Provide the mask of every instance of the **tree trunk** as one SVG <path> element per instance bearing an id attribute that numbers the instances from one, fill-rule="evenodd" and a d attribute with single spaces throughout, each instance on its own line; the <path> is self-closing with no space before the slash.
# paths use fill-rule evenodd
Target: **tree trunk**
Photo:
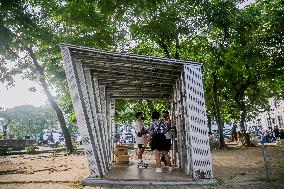
<path id="1" fill-rule="evenodd" d="M 7 132 L 8 126 L 10 122 L 10 119 L 6 116 L 4 114 L 4 123 L 2 127 L 3 127 L 3 139 L 6 139 L 7 137 Z"/>
<path id="2" fill-rule="evenodd" d="M 241 116 L 240 114 L 240 126 L 241 130 L 245 131 L 246 130 L 245 127 L 245 121 L 247 113 L 245 103 L 242 99 L 240 105 Z"/>
<path id="3" fill-rule="evenodd" d="M 237 125 L 234 121 L 233 126 L 231 132 L 232 141 L 237 141 L 237 133 L 236 128 L 237 130 Z"/>
<path id="4" fill-rule="evenodd" d="M 175 55 L 175 59 L 179 59 L 180 58 L 179 55 L 179 50 L 180 46 L 179 41 L 179 32 L 177 32 L 175 37 L 176 45 L 175 44 L 176 50 Z"/>
<path id="5" fill-rule="evenodd" d="M 161 48 L 162 48 L 164 52 L 166 57 L 169 58 L 171 58 L 168 48 L 168 47 L 163 41 L 158 39 L 157 43 L 158 43 Z"/>
<path id="6" fill-rule="evenodd" d="M 42 66 L 40 66 L 34 53 L 31 46 L 30 48 L 26 48 L 26 49 L 28 52 L 36 69 L 40 75 L 40 76 L 39 80 L 50 103 L 52 107 L 56 113 L 58 120 L 60 124 L 61 129 L 63 133 L 65 141 L 67 153 L 71 153 L 74 151 L 73 148 L 71 140 L 71 137 L 66 125 L 65 119 L 61 109 L 60 108 L 57 103 L 54 99 L 50 92 L 48 88 L 47 82 L 45 80 L 45 76 L 44 71 Z"/>
<path id="7" fill-rule="evenodd" d="M 218 88 L 216 72 L 214 72 L 212 73 L 213 81 L 213 91 L 214 109 L 216 118 L 216 122 L 218 127 L 219 132 L 220 148 L 224 148 L 225 146 L 223 130 L 223 123 L 221 115 L 220 107 L 220 103 L 218 93 Z"/>
<path id="8" fill-rule="evenodd" d="M 247 111 L 246 106 L 244 100 L 241 100 L 240 105 L 241 116 L 240 121 L 240 127 L 244 134 L 244 141 L 243 145 L 246 146 L 250 147 L 253 146 L 250 140 L 250 136 L 249 135 L 246 131 L 245 124 L 246 117 L 247 115 Z"/>
<path id="9" fill-rule="evenodd" d="M 7 136 L 7 129 L 8 125 L 3 125 L 3 138 L 5 139 Z"/>
<path id="10" fill-rule="evenodd" d="M 212 128 L 211 121 L 212 123 L 211 116 L 209 115 L 207 115 L 207 125 L 210 133 L 211 131 L 212 133 Z"/>

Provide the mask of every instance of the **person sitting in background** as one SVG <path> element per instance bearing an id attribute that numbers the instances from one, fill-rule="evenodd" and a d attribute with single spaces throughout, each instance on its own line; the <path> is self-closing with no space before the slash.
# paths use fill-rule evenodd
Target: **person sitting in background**
<path id="1" fill-rule="evenodd" d="M 209 131 L 208 133 L 209 141 L 214 141 L 215 139 L 213 134 L 211 134 L 213 133 Z"/>
<path id="2" fill-rule="evenodd" d="M 235 128 L 232 132 L 231 136 L 232 138 L 232 142 L 237 142 L 238 138 L 238 135 L 236 130 Z"/>

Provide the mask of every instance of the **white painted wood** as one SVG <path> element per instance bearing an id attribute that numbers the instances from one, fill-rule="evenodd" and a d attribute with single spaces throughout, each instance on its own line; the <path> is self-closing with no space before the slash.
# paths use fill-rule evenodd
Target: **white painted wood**
<path id="1" fill-rule="evenodd" d="M 189 159 L 188 164 L 193 164 L 188 166 L 193 175 L 193 178 L 213 178 L 212 169 L 211 156 L 209 142 L 207 122 L 205 105 L 204 94 L 202 79 L 202 74 L 200 66 L 192 65 L 184 65 L 185 95 L 185 104 L 187 111 L 185 112 L 187 117 L 186 122 L 186 132 L 189 136 L 185 138 L 189 147 L 191 149 L 187 151 Z"/>
<path id="2" fill-rule="evenodd" d="M 179 157 L 177 161 L 179 167 L 194 178 L 213 178 L 212 169 L 211 158 L 206 121 L 206 117 L 201 68 L 200 64 L 192 62 L 185 62 L 185 61 L 119 53 L 108 52 L 84 47 L 78 47 L 70 45 L 60 45 L 64 60 L 64 67 L 71 96 L 79 128 L 87 158 L 91 177 L 101 177 L 105 175 L 112 165 L 113 157 L 115 126 L 114 118 L 115 114 L 115 99 L 119 98 L 132 99 L 141 99 L 145 97 L 150 99 L 157 98 L 171 98 L 171 102 L 173 121 L 177 128 L 178 146 Z M 157 85 L 161 87 L 154 91 L 152 86 L 157 86 Z M 140 73 L 139 77 L 134 73 Z"/>

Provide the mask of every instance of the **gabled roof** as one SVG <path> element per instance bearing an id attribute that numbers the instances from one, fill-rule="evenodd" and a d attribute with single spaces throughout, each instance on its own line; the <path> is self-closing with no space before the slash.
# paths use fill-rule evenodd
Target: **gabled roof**
<path id="1" fill-rule="evenodd" d="M 132 99 L 153 98 L 168 98 L 173 91 L 173 87 L 176 81 L 180 76 L 183 69 L 183 64 L 193 64 L 199 66 L 202 64 L 195 62 L 178 60 L 174 59 L 163 58 L 118 52 L 113 52 L 65 44 L 60 44 L 61 48 L 66 48 L 69 50 L 71 57 L 75 63 L 82 64 L 85 71 L 90 71 L 93 77 L 97 79 L 99 85 L 105 86 L 107 94 L 114 98 Z"/>

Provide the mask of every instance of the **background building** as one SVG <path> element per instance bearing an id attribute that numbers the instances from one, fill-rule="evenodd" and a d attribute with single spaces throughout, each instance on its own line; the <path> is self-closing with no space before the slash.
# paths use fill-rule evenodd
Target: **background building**
<path id="1" fill-rule="evenodd" d="M 284 100 L 278 100 L 275 98 L 271 98 L 270 100 L 269 98 L 270 111 L 260 113 L 255 119 L 251 121 L 246 123 L 248 130 L 253 130 L 257 127 L 262 129 L 263 130 L 268 130 L 269 127 L 272 127 L 273 130 L 275 126 L 278 126 L 279 129 L 284 129 L 284 124 L 283 120 L 284 114 Z"/>

